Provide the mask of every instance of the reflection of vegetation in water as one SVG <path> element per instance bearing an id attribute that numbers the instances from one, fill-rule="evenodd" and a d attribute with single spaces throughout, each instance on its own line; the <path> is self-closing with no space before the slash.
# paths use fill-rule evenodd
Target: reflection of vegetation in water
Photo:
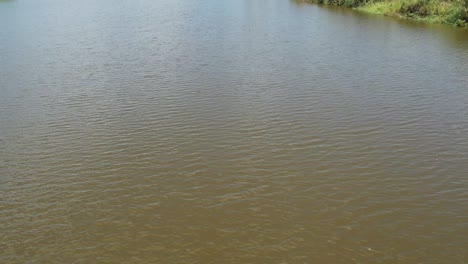
<path id="1" fill-rule="evenodd" d="M 304 0 L 304 1 L 335 5 L 356 8 L 365 11 L 378 14 L 409 17 L 427 21 L 450 24 L 458 26 L 464 26 L 468 27 L 468 0 L 386 0 Z"/>

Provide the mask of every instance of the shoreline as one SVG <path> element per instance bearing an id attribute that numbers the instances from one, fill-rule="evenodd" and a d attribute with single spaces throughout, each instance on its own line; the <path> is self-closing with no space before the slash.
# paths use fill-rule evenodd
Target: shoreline
<path id="1" fill-rule="evenodd" d="M 303 2 L 310 3 L 314 3 L 346 7 L 367 13 L 401 18 L 402 19 L 410 19 L 430 23 L 445 24 L 468 29 L 468 0 L 450 0 L 446 1 L 436 0 L 393 0 L 381 1 L 377 0 L 373 1 L 361 0 L 302 0 Z"/>

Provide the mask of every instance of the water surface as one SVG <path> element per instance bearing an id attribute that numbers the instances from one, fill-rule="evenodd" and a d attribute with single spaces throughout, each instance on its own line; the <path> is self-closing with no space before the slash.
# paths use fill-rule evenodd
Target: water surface
<path id="1" fill-rule="evenodd" d="M 462 263 L 468 263 L 468 31 L 445 26 L 424 24 L 358 13 L 343 9 L 300 4 L 285 0 L 20 0 L 0 2 L 0 227 L 0 263 Z"/>

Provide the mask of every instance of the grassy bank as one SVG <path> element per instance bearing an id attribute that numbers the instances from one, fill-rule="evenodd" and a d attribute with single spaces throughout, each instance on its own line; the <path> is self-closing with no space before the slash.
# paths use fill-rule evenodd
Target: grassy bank
<path id="1" fill-rule="evenodd" d="M 383 15 L 405 17 L 432 22 L 448 24 L 461 27 L 468 27 L 468 0 L 306 0 L 304 1 L 355 8 L 366 12 Z"/>

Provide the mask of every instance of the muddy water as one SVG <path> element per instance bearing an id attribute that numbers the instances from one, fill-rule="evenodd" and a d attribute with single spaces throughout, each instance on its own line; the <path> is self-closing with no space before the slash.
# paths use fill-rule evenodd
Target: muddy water
<path id="1" fill-rule="evenodd" d="M 0 263 L 467 263 L 468 255 L 468 31 L 360 14 L 346 10 L 299 4 L 285 0 L 82 0 L 20 0 L 0 2 L 0 239 Z"/>

